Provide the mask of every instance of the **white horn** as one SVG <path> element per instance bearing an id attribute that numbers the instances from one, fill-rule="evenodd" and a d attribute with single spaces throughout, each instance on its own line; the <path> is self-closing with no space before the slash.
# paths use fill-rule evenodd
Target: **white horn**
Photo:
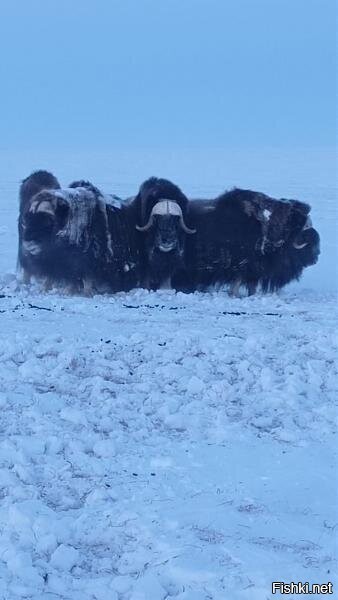
<path id="1" fill-rule="evenodd" d="M 153 221 L 153 215 L 151 214 L 148 221 L 146 225 L 142 226 L 140 226 L 136 224 L 135 228 L 139 231 L 142 232 L 144 232 L 150 229 L 152 225 Z"/>
<path id="2" fill-rule="evenodd" d="M 188 228 L 184 222 L 182 210 L 178 203 L 174 201 L 167 199 L 163 199 L 156 203 L 153 207 L 147 224 L 143 226 L 136 225 L 136 230 L 144 232 L 149 230 L 153 223 L 154 215 L 163 216 L 168 215 L 180 217 L 180 224 L 182 228 L 186 233 L 191 234 L 196 233 L 196 230 Z"/>
<path id="3" fill-rule="evenodd" d="M 310 217 L 311 216 L 308 216 L 305 224 L 302 230 L 303 231 L 312 227 L 312 221 Z"/>
<path id="4" fill-rule="evenodd" d="M 42 212 L 43 213 L 48 214 L 52 216 L 56 215 L 55 214 L 51 203 L 47 201 L 43 201 L 37 206 L 36 211 L 36 213 Z"/>
<path id="5" fill-rule="evenodd" d="M 295 240 L 293 243 L 293 247 L 296 249 L 302 249 L 308 245 L 308 242 L 298 243 Z M 308 216 L 305 224 L 303 228 L 302 227 L 302 232 L 312 227 L 312 221 L 310 217 L 311 216 Z"/>
<path id="6" fill-rule="evenodd" d="M 185 224 L 181 207 L 179 205 L 177 202 L 171 200 L 165 199 L 157 203 L 153 208 L 152 214 L 162 215 L 166 215 L 179 216 L 180 218 L 180 224 L 185 233 L 190 234 L 196 233 L 196 229 L 191 229 Z"/>
<path id="7" fill-rule="evenodd" d="M 178 204 L 172 201 L 164 199 L 158 202 L 154 205 L 150 214 L 149 219 L 146 225 L 142 226 L 136 225 L 136 229 L 139 231 L 144 232 L 150 229 L 153 223 L 154 217 L 156 215 L 173 215 L 182 216 L 182 211 Z"/>
<path id="8" fill-rule="evenodd" d="M 180 224 L 185 233 L 189 234 L 193 234 L 196 233 L 196 229 L 191 229 L 185 224 L 183 219 L 183 215 L 182 215 L 180 220 Z"/>
<path id="9" fill-rule="evenodd" d="M 296 249 L 301 249 L 308 245 L 308 242 L 302 243 L 302 244 L 295 242 L 293 242 L 293 247 Z"/>

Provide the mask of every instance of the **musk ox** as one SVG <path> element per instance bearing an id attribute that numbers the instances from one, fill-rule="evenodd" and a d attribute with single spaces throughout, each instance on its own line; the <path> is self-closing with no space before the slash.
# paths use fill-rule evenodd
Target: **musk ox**
<path id="1" fill-rule="evenodd" d="M 128 209 L 130 221 L 134 223 L 137 231 L 142 265 L 142 286 L 154 289 L 172 287 L 173 278 L 185 267 L 184 261 L 185 243 L 186 238 L 196 232 L 187 225 L 186 217 L 188 202 L 187 198 L 178 187 L 168 180 L 152 177 L 142 184 L 136 197 L 132 199 Z"/>
<path id="2" fill-rule="evenodd" d="M 124 202 L 112 195 L 104 195 L 90 182 L 82 180 L 74 182 L 66 189 L 62 189 L 54 176 L 46 171 L 38 171 L 23 181 L 20 191 L 19 246 L 18 260 L 27 281 L 31 275 L 45 280 L 46 285 L 65 284 L 73 291 L 86 293 L 126 291 L 140 285 L 153 289 L 168 287 L 188 292 L 207 289 L 211 286 L 228 284 L 231 294 L 237 294 L 242 285 L 252 295 L 259 287 L 263 292 L 276 291 L 291 281 L 300 277 L 304 268 L 315 263 L 319 255 L 319 235 L 311 225 L 309 205 L 295 200 L 276 200 L 264 194 L 249 190 L 233 189 L 212 200 L 189 200 L 177 186 L 166 179 L 150 178 L 142 184 L 136 197 Z"/>
<path id="3" fill-rule="evenodd" d="M 22 233 L 19 239 L 19 261 L 27 273 L 45 281 L 48 287 L 55 284 L 66 285 L 70 291 L 88 294 L 108 291 L 113 292 L 131 289 L 138 284 L 138 251 L 134 229 L 129 226 L 125 212 L 113 196 L 104 196 L 91 182 L 81 181 L 72 183 L 68 189 L 44 188 L 36 193 L 34 188 L 31 196 L 27 193 L 23 201 L 23 191 L 27 189 L 30 178 L 26 178 L 20 191 L 20 205 L 23 209 L 20 213 L 19 221 Z M 36 172 L 31 177 L 37 179 Z"/>
<path id="4" fill-rule="evenodd" d="M 242 285 L 249 294 L 254 294 L 259 285 L 263 292 L 276 291 L 291 281 L 299 279 L 305 267 L 316 263 L 319 253 L 319 235 L 312 225 L 309 215 L 310 207 L 306 204 L 296 200 L 276 200 L 264 194 L 248 190 L 234 189 L 213 200 L 193 200 L 189 202 L 187 213 L 189 221 L 196 230 L 196 235 L 186 239 L 185 256 L 186 271 L 174 281 L 175 288 L 189 291 L 204 290 L 213 285 L 230 284 L 230 294 L 236 295 Z"/>
<path id="5" fill-rule="evenodd" d="M 26 218 L 29 211 L 31 198 L 35 196 L 40 192 L 44 190 L 55 190 L 60 189 L 60 185 L 57 179 L 49 171 L 40 170 L 33 173 L 22 181 L 20 189 L 20 199 L 18 226 L 18 268 L 22 269 L 24 281 L 28 283 L 32 274 L 31 272 L 30 257 L 29 259 L 30 254 L 24 251 L 25 245 L 23 244 L 24 240 L 24 231 L 26 227 Z"/>

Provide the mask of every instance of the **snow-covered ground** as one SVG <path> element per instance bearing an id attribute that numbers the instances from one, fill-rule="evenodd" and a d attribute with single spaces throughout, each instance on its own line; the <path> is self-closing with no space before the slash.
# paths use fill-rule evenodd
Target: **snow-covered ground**
<path id="1" fill-rule="evenodd" d="M 336 449 L 337 403 L 337 322 L 335 269 L 337 261 L 335 192 L 327 159 L 306 155 L 300 169 L 290 156 L 248 161 L 215 152 L 208 168 L 188 168 L 186 158 L 153 156 L 145 154 L 140 164 L 115 156 L 109 171 L 109 159 L 93 161 L 45 161 L 27 156 L 14 164 L 4 154 L 0 179 L 0 600 L 73 600 L 272 600 L 271 581 L 323 583 L 337 583 L 337 495 L 338 485 Z M 142 290 L 90 299 L 42 293 L 37 286 L 23 287 L 15 278 L 17 195 L 18 180 L 37 167 L 51 168 L 63 183 L 86 175 L 105 190 L 127 195 L 150 173 L 174 178 L 191 195 L 214 195 L 232 185 L 247 186 L 278 196 L 295 197 L 313 204 L 313 221 L 321 233 L 323 252 L 318 265 L 307 271 L 302 281 L 279 294 L 230 300 L 225 292 L 185 295 L 167 291 L 152 293 Z M 133 164 L 132 177 L 122 175 Z"/>

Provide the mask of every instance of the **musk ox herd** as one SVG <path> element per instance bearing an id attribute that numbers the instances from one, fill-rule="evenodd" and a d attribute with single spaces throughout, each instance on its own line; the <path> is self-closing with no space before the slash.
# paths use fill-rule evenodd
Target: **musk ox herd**
<path id="1" fill-rule="evenodd" d="M 188 199 L 178 186 L 168 180 L 152 177 L 142 184 L 136 196 L 123 200 L 112 194 L 105 194 L 89 181 L 77 181 L 62 189 L 56 177 L 46 171 L 36 171 L 23 181 L 20 189 L 19 238 L 18 263 L 26 283 L 33 277 L 44 282 L 46 289 L 56 286 L 65 286 L 70 292 L 91 295 L 97 293 L 127 291 L 138 286 L 150 289 L 170 288 L 184 292 L 203 291 L 215 286 L 228 286 L 230 295 L 238 295 L 241 286 L 250 295 L 259 290 L 266 292 L 276 291 L 293 280 L 299 279 L 305 267 L 315 264 L 319 255 L 319 235 L 312 226 L 309 205 L 296 200 L 274 199 L 262 193 L 236 188 L 213 199 Z"/>

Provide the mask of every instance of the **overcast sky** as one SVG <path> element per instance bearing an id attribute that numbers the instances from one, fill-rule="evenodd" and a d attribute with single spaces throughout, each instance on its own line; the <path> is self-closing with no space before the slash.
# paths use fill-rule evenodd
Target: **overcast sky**
<path id="1" fill-rule="evenodd" d="M 0 0 L 0 149 L 41 145 L 96 147 L 143 146 L 196 147 L 243 147 L 282 146 L 287 148 L 333 146 L 335 129 L 335 0 Z"/>

